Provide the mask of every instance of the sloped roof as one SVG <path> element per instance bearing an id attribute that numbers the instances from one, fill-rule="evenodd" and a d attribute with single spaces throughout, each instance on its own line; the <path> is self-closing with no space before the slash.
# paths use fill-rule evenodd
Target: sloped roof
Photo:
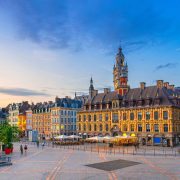
<path id="1" fill-rule="evenodd" d="M 174 100 L 180 99 L 180 91 L 176 89 L 169 89 L 165 87 L 159 88 L 156 86 L 149 86 L 147 87 L 143 88 L 145 89 L 137 88 L 129 89 L 128 93 L 124 96 L 121 96 L 114 91 L 113 92 L 105 93 L 100 93 L 90 99 L 87 100 L 85 104 L 90 104 L 105 103 L 110 102 L 114 100 L 131 101 L 138 101 L 142 99 L 144 100 L 149 99 L 153 100 L 158 99 L 162 100 L 161 101 L 160 105 L 173 105 L 180 106 Z"/>

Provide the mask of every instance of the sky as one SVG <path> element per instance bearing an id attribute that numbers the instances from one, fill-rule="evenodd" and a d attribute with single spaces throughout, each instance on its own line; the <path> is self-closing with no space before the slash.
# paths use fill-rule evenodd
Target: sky
<path id="1" fill-rule="evenodd" d="M 118 48 L 122 47 L 129 69 L 129 84 L 131 88 L 139 87 L 139 82 L 146 82 L 148 86 L 156 84 L 156 80 L 160 79 L 167 81 L 180 87 L 180 0 L 171 1 L 157 0 L 88 0 L 21 0 L 0 0 L 0 107 L 6 106 L 10 103 L 25 101 L 34 102 L 54 100 L 55 96 L 63 97 L 68 96 L 74 97 L 76 91 L 78 96 L 88 92 L 90 78 L 93 77 L 95 89 L 101 90 L 106 87 L 110 87 L 113 91 L 113 66 Z"/>

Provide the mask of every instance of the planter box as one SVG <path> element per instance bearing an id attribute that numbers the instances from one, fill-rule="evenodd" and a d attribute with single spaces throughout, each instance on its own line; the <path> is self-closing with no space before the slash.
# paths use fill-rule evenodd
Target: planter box
<path id="1" fill-rule="evenodd" d="M 7 155 L 12 153 L 12 148 L 5 148 L 5 154 Z"/>

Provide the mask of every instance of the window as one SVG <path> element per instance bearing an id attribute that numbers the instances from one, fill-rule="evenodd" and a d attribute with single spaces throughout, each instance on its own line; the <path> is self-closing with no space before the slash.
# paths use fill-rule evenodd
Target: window
<path id="1" fill-rule="evenodd" d="M 103 124 L 100 124 L 99 129 L 101 132 L 103 130 L 102 125 Z"/>
<path id="2" fill-rule="evenodd" d="M 94 121 L 96 121 L 96 115 L 94 115 Z"/>
<path id="3" fill-rule="evenodd" d="M 134 120 L 134 113 L 130 113 L 130 120 Z"/>
<path id="4" fill-rule="evenodd" d="M 81 115 L 79 115 L 79 121 L 81 121 Z"/>
<path id="5" fill-rule="evenodd" d="M 158 120 L 159 118 L 159 116 L 158 111 L 155 111 L 154 114 L 154 120 Z"/>
<path id="6" fill-rule="evenodd" d="M 102 121 L 102 114 L 99 114 L 99 120 Z"/>
<path id="7" fill-rule="evenodd" d="M 164 132 L 168 132 L 168 124 L 164 124 Z"/>
<path id="8" fill-rule="evenodd" d="M 150 112 L 146 112 L 146 120 L 150 120 Z"/>
<path id="9" fill-rule="evenodd" d="M 166 120 L 168 119 L 168 111 L 163 111 L 163 119 Z"/>
<path id="10" fill-rule="evenodd" d="M 118 113 L 113 113 L 113 117 L 112 122 L 114 123 L 118 123 Z"/>
<path id="11" fill-rule="evenodd" d="M 86 131 L 86 125 L 84 123 L 84 131 Z"/>
<path id="12" fill-rule="evenodd" d="M 89 131 L 91 131 L 91 124 L 89 124 Z"/>
<path id="13" fill-rule="evenodd" d="M 88 115 L 88 121 L 91 121 L 91 115 Z"/>
<path id="14" fill-rule="evenodd" d="M 158 124 L 154 124 L 154 130 L 155 132 L 159 132 L 159 125 Z"/>
<path id="15" fill-rule="evenodd" d="M 138 132 L 142 132 L 142 125 L 140 124 L 138 124 Z"/>
<path id="16" fill-rule="evenodd" d="M 108 121 L 109 118 L 107 113 L 105 116 L 105 120 Z"/>
<path id="17" fill-rule="evenodd" d="M 106 131 L 108 131 L 109 130 L 108 125 L 107 123 L 106 125 Z"/>
<path id="18" fill-rule="evenodd" d="M 150 132 L 150 124 L 146 124 L 146 132 Z"/>
<path id="19" fill-rule="evenodd" d="M 131 124 L 130 127 L 130 131 L 134 131 L 134 124 Z"/>
<path id="20" fill-rule="evenodd" d="M 142 113 L 140 112 L 138 112 L 138 120 L 142 120 Z"/>
<path id="21" fill-rule="evenodd" d="M 126 120 L 127 118 L 126 113 L 123 113 L 123 120 Z"/>
<path id="22" fill-rule="evenodd" d="M 127 125 L 124 125 L 123 128 L 124 131 L 127 131 Z"/>
<path id="23" fill-rule="evenodd" d="M 79 124 L 79 131 L 81 131 L 81 124 Z"/>
<path id="24" fill-rule="evenodd" d="M 98 130 L 97 129 L 97 127 L 95 123 L 94 125 L 94 131 Z"/>

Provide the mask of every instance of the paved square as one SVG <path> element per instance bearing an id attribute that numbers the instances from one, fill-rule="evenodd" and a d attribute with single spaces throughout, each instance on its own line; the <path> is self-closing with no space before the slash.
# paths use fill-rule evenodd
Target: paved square
<path id="1" fill-rule="evenodd" d="M 98 153 L 96 152 L 74 150 L 69 148 L 59 147 L 52 148 L 52 147 L 37 148 L 36 146 L 32 145 L 28 145 L 28 150 L 27 154 L 21 155 L 19 149 L 19 145 L 17 142 L 14 147 L 14 152 L 12 156 L 12 161 L 13 165 L 5 167 L 0 167 L 0 180 L 8 180 L 12 179 L 21 180 L 76 180 L 127 180 L 144 180 L 142 179 L 150 180 L 175 180 L 180 179 L 180 160 L 179 156 L 155 156 L 134 155 L 112 154 L 101 152 Z M 100 168 L 93 168 L 85 165 L 93 165 L 95 164 L 100 164 Z M 102 166 L 104 166 L 106 170 L 102 170 Z"/>
<path id="2" fill-rule="evenodd" d="M 86 166 L 94 168 L 103 170 L 108 171 L 113 171 L 119 169 L 125 168 L 127 167 L 137 165 L 142 163 L 137 162 L 124 160 L 120 159 L 121 160 L 117 160 L 105 162 L 92 164 L 86 165 Z"/>

